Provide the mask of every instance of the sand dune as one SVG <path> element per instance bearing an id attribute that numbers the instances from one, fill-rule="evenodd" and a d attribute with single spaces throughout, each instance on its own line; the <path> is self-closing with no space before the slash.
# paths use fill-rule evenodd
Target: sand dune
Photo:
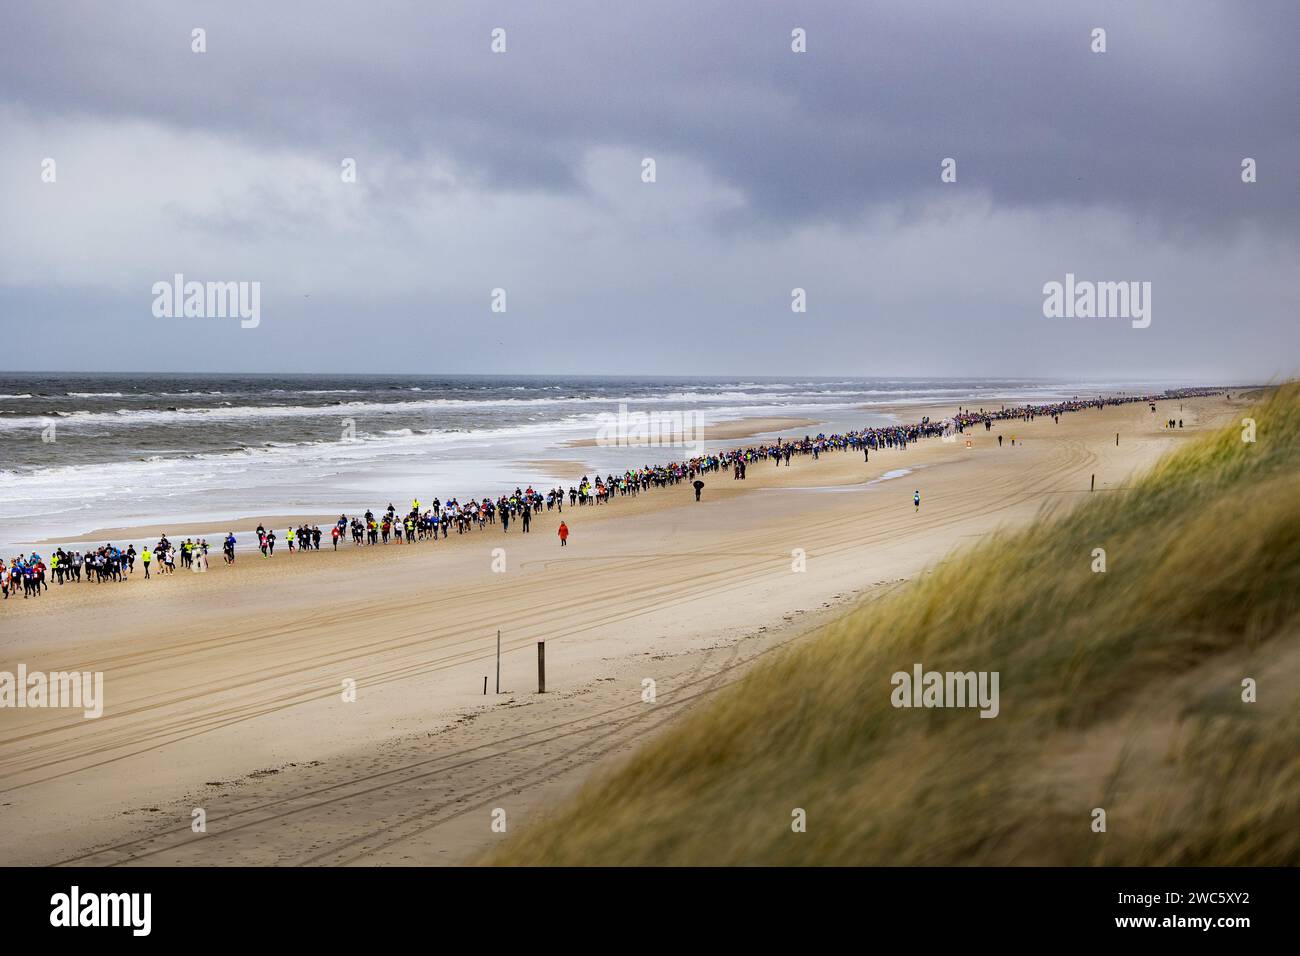
<path id="1" fill-rule="evenodd" d="M 922 577 L 854 610 L 757 668 L 617 769 L 587 784 L 578 797 L 508 838 L 485 862 L 502 865 L 685 866 L 1291 866 L 1300 861 L 1297 790 L 1300 752 L 1300 386 L 1292 384 L 1246 412 L 1266 438 L 1247 443 L 1238 420 L 1168 455 L 1120 492 L 1088 495 L 1080 506 L 958 551 Z M 946 678 L 923 700 L 921 671 Z"/>

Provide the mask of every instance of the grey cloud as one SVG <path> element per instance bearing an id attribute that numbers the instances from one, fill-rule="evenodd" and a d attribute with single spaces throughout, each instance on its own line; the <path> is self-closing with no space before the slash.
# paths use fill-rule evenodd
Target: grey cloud
<path id="1" fill-rule="evenodd" d="M 887 3 L 668 0 L 659 3 L 295 2 L 10 4 L 0 15 L 0 109 L 26 152 L 1 153 L 0 197 L 8 215 L 0 250 L 23 255 L 20 273 L 0 263 L 0 329 L 41 319 L 59 330 L 57 353 L 47 337 L 12 336 L 8 362 L 23 367 L 311 370 L 344 361 L 351 371 L 712 372 L 781 373 L 794 361 L 805 371 L 911 374 L 1191 373 L 1235 378 L 1293 372 L 1300 345 L 1293 280 L 1300 214 L 1300 115 L 1295 108 L 1300 7 L 1291 2 L 943 2 Z M 1158 280 L 1155 323 L 1145 338 L 1046 324 L 1037 311 L 1042 283 L 1069 270 Z M 204 269 L 265 279 L 266 320 L 256 335 L 150 321 L 143 291 L 154 278 Z M 168 161 L 194 167 L 164 187 L 115 170 L 97 194 L 78 190 L 76 170 L 101 160 L 106 129 L 133 138 L 126 148 L 167 150 Z M 585 165 L 614 149 L 634 190 L 639 156 L 660 159 L 658 192 L 612 199 Z M 60 132 L 61 193 L 48 194 L 30 177 L 49 129 Z M 364 175 L 352 209 L 320 179 L 348 155 Z M 480 333 L 487 287 L 510 285 L 511 314 Z M 787 301 L 792 285 L 808 286 L 812 311 L 793 327 Z M 395 357 L 355 346 L 361 336 L 413 344 Z M 1238 177 L 1242 156 L 1257 158 L 1261 181 L 1246 188 Z M 489 53 L 489 30 L 506 27 L 510 53 Z M 939 184 L 939 160 L 957 158 L 958 184 Z M 469 327 L 476 348 L 446 349 L 448 335 Z M 1108 53 L 1088 52 L 1090 28 L 1107 29 Z M 808 30 L 809 54 L 789 52 L 792 27 Z M 190 53 L 190 29 L 206 28 L 209 53 Z M 538 339 L 526 352 L 497 346 L 524 333 Z M 212 164 L 257 170 L 217 181 Z M 609 337 L 583 337 L 592 323 L 611 323 Z M 113 342 L 96 342 L 95 330 L 112 323 Z"/>
<path id="2" fill-rule="evenodd" d="M 347 155 L 359 144 L 414 160 L 431 149 L 452 154 L 490 186 L 561 191 L 577 189 L 576 166 L 586 146 L 622 146 L 689 155 L 743 190 L 758 215 L 787 218 L 854 216 L 872 202 L 933 196 L 941 157 L 957 157 L 960 182 L 1010 204 L 1113 203 L 1174 229 L 1258 222 L 1283 226 L 1299 212 L 1300 120 L 1293 106 L 1297 76 L 1289 40 L 1300 33 L 1300 8 L 1292 3 L 1104 3 L 1078 7 L 1021 0 L 988 8 L 955 1 L 924 4 L 615 4 L 588 2 L 551 5 L 239 3 L 211 7 L 169 3 L 28 5 L 9 11 L 0 86 L 5 97 L 35 111 L 127 116 L 223 133 L 255 147 L 308 143 Z M 1238 164 L 1248 154 L 1261 161 L 1261 182 L 1247 196 L 1239 189 Z M 209 52 L 201 58 L 189 52 L 188 31 L 198 24 L 208 31 Z M 509 30 L 510 53 L 488 53 L 488 32 L 497 24 Z M 791 55 L 788 32 L 796 24 L 808 30 L 810 53 Z M 1092 26 L 1107 28 L 1109 51 L 1098 56 L 1087 49 Z"/>

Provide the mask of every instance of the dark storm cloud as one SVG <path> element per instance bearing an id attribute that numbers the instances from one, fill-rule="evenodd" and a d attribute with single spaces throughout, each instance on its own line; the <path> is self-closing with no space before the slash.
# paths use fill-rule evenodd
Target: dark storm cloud
<path id="1" fill-rule="evenodd" d="M 43 323 L 48 335 L 9 335 L 4 363 L 16 368 L 664 373 L 1147 376 L 1239 380 L 1293 373 L 1300 355 L 1293 272 L 1300 253 L 1300 114 L 1295 107 L 1300 6 L 1292 2 L 898 2 L 706 0 L 655 2 L 333 2 L 202 2 L 7 4 L 0 23 L 0 329 Z M 1041 288 L 1065 276 L 1153 282 L 1155 319 L 1149 329 L 1045 319 Z M 261 282 L 265 318 L 257 329 L 153 316 L 149 289 L 174 275 Z M 509 287 L 509 314 L 488 313 L 489 292 Z M 654 188 L 640 183 L 640 159 L 658 159 Z M 489 52 L 492 28 L 507 29 L 508 54 Z M 44 157 L 58 158 L 57 186 L 39 178 Z M 958 183 L 940 183 L 942 158 L 957 159 Z M 791 288 L 807 289 L 808 313 L 791 313 Z M 342 184 L 342 158 L 357 159 L 359 182 Z M 808 53 L 790 52 L 792 28 L 807 30 Z M 1259 182 L 1242 184 L 1240 162 L 1258 160 Z M 207 53 L 190 52 L 193 28 L 207 30 Z M 1092 29 L 1106 30 L 1107 53 L 1090 52 Z"/>
<path id="2" fill-rule="evenodd" d="M 364 147 L 416 159 L 432 151 L 450 154 L 485 185 L 509 189 L 574 190 L 584 149 L 608 145 L 691 157 L 744 193 L 751 211 L 765 218 L 852 217 L 871 204 L 933 197 L 941 158 L 956 157 L 960 182 L 985 190 L 1001 205 L 1120 204 L 1137 219 L 1172 229 L 1289 224 L 1300 210 L 1300 119 L 1294 38 L 1300 34 L 1300 6 L 1293 3 L 1125 3 L 725 4 L 697 3 L 404 3 L 52 4 L 11 7 L 6 13 L 0 96 L 37 114 L 133 118 L 213 132 L 255 146 L 293 145 L 349 155 Z M 1260 160 L 1261 182 L 1244 196 L 1238 166 L 1245 155 Z M 189 51 L 189 31 L 198 25 L 208 32 L 208 54 L 198 59 Z M 498 25 L 508 30 L 509 55 L 492 56 L 488 32 Z M 791 55 L 789 32 L 795 25 L 808 30 L 809 54 Z M 1107 30 L 1107 53 L 1089 51 L 1091 28 Z"/>

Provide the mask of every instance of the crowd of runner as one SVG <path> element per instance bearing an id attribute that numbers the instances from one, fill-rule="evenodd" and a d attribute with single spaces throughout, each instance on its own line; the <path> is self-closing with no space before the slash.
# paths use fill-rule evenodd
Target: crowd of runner
<path id="1" fill-rule="evenodd" d="M 990 410 L 959 408 L 955 417 L 934 421 L 927 417 L 914 424 L 882 426 L 829 435 L 806 436 L 801 440 L 783 440 L 629 470 L 620 475 L 583 477 L 577 484 L 538 492 L 530 486 L 496 498 L 434 500 L 424 505 L 417 498 L 406 512 L 399 512 L 391 502 L 379 515 L 368 509 L 363 516 L 340 515 L 326 537 L 318 526 L 303 524 L 285 531 L 285 546 L 290 554 L 321 550 L 323 538 L 335 550 L 349 539 L 353 547 L 414 543 L 464 534 L 499 524 L 506 534 L 514 523 L 521 533 L 530 533 L 533 516 L 544 511 L 562 513 L 567 499 L 570 509 L 602 505 L 614 499 L 689 482 L 699 501 L 705 475 L 730 472 L 733 480 L 745 480 L 748 466 L 769 460 L 788 467 L 795 456 L 811 456 L 815 462 L 824 453 L 861 451 L 868 462 L 871 451 L 906 448 L 924 438 L 952 437 L 981 426 L 988 432 L 997 421 L 1032 421 L 1043 416 L 1058 421 L 1061 414 L 1138 402 L 1149 403 L 1154 414 L 1156 401 L 1221 394 L 1217 389 L 1173 389 L 1157 395 L 1102 397 Z M 46 559 L 37 552 L 0 561 L 0 588 L 6 601 L 21 591 L 23 598 L 38 597 L 55 585 L 122 583 L 135 573 L 138 560 L 144 578 L 175 572 L 178 559 L 183 570 L 207 571 L 207 539 L 188 539 L 175 546 L 164 533 L 155 545 L 137 552 L 133 543 L 124 550 L 110 543 L 86 553 L 58 548 Z M 273 557 L 278 540 L 275 530 L 259 525 L 255 533 L 258 552 L 266 559 Z M 231 531 L 223 542 L 223 562 L 234 564 L 238 538 Z M 570 530 L 563 521 L 558 534 L 565 546 Z"/>

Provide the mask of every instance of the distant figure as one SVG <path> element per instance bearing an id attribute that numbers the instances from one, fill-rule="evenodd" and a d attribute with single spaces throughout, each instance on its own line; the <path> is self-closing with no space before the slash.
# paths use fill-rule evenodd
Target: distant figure
<path id="1" fill-rule="evenodd" d="M 566 523 L 562 521 L 557 532 L 560 539 L 561 546 L 563 547 L 567 545 L 567 539 L 569 535 L 569 530 Z"/>
<path id="2" fill-rule="evenodd" d="M 701 493 L 704 486 L 704 481 L 698 479 L 692 483 L 695 491 L 695 499 L 697 502 L 701 500 Z"/>
<path id="3" fill-rule="evenodd" d="M 920 497 L 919 489 L 914 491 L 914 506 L 916 511 L 919 512 Z"/>

